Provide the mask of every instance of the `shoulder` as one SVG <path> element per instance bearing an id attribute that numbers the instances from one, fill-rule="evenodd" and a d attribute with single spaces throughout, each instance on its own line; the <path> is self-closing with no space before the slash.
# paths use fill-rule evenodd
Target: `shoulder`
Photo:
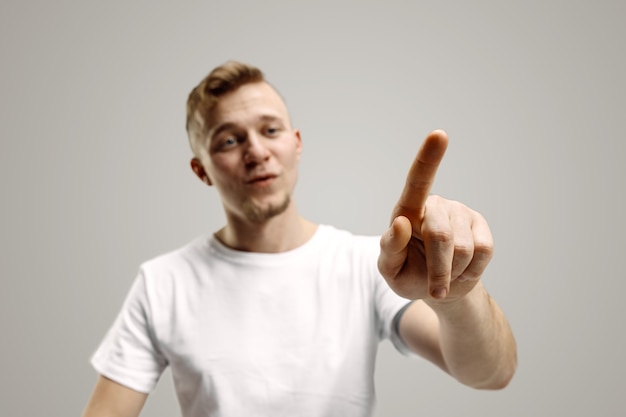
<path id="1" fill-rule="evenodd" d="M 159 276 L 186 273 L 197 269 L 199 263 L 207 262 L 211 238 L 210 236 L 203 236 L 195 239 L 185 245 L 173 250 L 159 255 L 144 262 L 140 266 L 140 273 L 146 276 Z"/>
<path id="2" fill-rule="evenodd" d="M 371 235 L 361 235 L 357 234 L 331 226 L 320 226 L 320 237 L 319 241 L 320 251 L 323 260 L 327 263 L 331 265 L 334 270 L 339 269 L 350 275 L 362 278 L 366 277 L 376 278 L 379 273 L 377 265 L 378 259 L 380 252 L 380 237 Z"/>

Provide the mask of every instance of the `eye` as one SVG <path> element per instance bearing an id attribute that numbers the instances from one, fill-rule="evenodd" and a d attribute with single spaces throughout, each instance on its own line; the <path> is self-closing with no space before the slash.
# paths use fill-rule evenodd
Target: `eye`
<path id="1" fill-rule="evenodd" d="M 237 144 L 237 139 L 233 136 L 229 136 L 222 141 L 222 146 L 232 146 Z"/>
<path id="2" fill-rule="evenodd" d="M 280 128 L 276 126 L 269 126 L 265 128 L 265 134 L 269 137 L 273 137 L 277 136 L 280 132 Z"/>
<path id="3" fill-rule="evenodd" d="M 219 151 L 223 151 L 228 150 L 235 147 L 240 143 L 240 139 L 236 136 L 231 134 L 229 135 L 225 135 L 217 140 L 215 146 L 215 150 Z"/>

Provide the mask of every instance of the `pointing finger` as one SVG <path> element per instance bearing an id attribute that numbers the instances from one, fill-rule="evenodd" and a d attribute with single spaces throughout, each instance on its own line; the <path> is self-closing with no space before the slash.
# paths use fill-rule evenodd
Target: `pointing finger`
<path id="1" fill-rule="evenodd" d="M 394 210 L 393 217 L 400 215 L 408 217 L 412 224 L 414 232 L 419 233 L 420 225 L 422 220 L 427 199 L 434 181 L 438 167 L 445 153 L 448 142 L 448 135 L 442 130 L 435 130 L 428 135 L 424 141 L 414 160 L 407 176 L 405 186 Z"/>

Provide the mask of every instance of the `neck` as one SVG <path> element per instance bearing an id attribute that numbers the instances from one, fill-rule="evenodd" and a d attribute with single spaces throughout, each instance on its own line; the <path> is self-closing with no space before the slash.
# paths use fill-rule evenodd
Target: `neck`
<path id="1" fill-rule="evenodd" d="M 232 217 L 228 217 L 226 226 L 218 231 L 215 235 L 223 244 L 233 249 L 250 252 L 267 253 L 278 253 L 294 249 L 306 243 L 313 235 L 317 229 L 317 225 L 305 219 L 298 214 L 293 205 L 283 213 L 263 222 L 256 223 Z"/>

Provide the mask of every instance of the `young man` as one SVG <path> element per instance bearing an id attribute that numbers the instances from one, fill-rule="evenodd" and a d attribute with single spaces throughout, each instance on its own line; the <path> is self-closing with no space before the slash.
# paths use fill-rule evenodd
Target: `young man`
<path id="1" fill-rule="evenodd" d="M 219 192 L 226 215 L 226 225 L 217 232 L 143 264 L 119 316 L 91 361 L 100 376 L 83 416 L 137 416 L 165 367 L 170 366 L 184 417 L 257 415 L 338 416 L 370 416 L 374 405 L 373 372 L 378 341 L 388 337 L 401 352 L 419 354 L 465 384 L 476 388 L 497 389 L 506 386 L 516 369 L 516 344 L 504 315 L 482 286 L 480 278 L 492 256 L 493 243 L 488 225 L 481 215 L 463 205 L 428 194 L 448 143 L 444 131 L 433 131 L 425 140 L 409 172 L 405 188 L 393 212 L 391 226 L 380 238 L 357 236 L 326 225 L 317 225 L 300 216 L 292 199 L 301 151 L 300 131 L 293 128 L 284 102 L 257 68 L 231 61 L 213 70 L 189 95 L 187 127 L 193 155 L 190 166 L 199 179 Z"/>

